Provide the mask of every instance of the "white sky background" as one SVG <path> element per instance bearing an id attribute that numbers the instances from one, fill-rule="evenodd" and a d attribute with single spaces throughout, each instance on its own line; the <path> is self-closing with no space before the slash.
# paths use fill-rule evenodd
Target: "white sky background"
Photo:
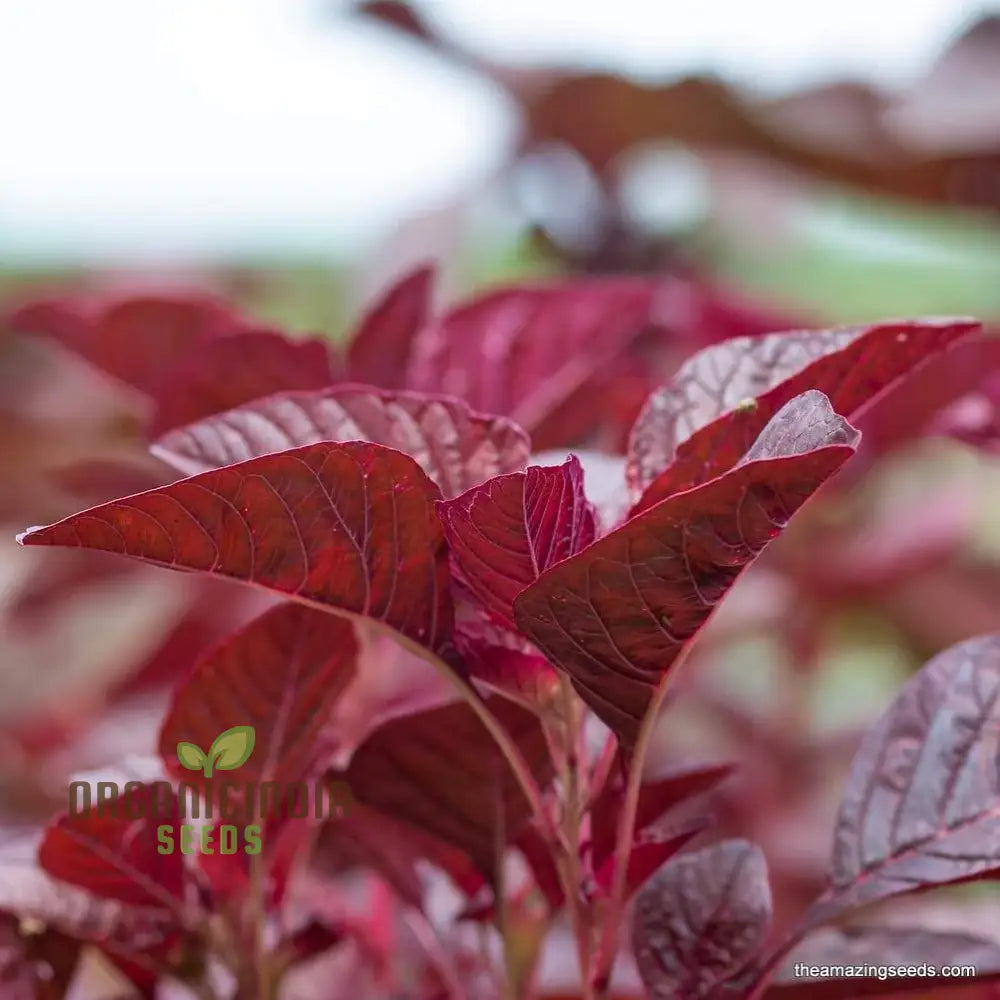
<path id="1" fill-rule="evenodd" d="M 513 120 L 499 95 L 375 29 L 336 18 L 333 0 L 0 0 L 0 261 L 128 259 L 132 254 L 157 259 L 263 252 L 340 253 L 411 213 L 435 205 L 456 188 L 490 171 L 512 136 Z M 429 0 L 424 7 L 441 26 L 493 56 L 525 64 L 540 60 L 613 67 L 653 77 L 706 69 L 773 91 L 848 74 L 894 85 L 920 71 L 950 33 L 988 4 L 951 0 L 842 0 L 833 5 L 778 0 Z"/>

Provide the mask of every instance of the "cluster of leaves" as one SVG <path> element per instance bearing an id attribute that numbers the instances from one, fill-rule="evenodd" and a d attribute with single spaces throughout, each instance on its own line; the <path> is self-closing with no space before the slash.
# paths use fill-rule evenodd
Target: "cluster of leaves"
<path id="1" fill-rule="evenodd" d="M 20 311 L 12 325 L 53 336 L 151 398 L 151 451 L 174 473 L 150 488 L 22 533 L 22 545 L 93 549 L 249 586 L 268 596 L 268 609 L 205 653 L 177 686 L 159 733 L 160 767 L 172 784 L 195 781 L 210 799 L 219 775 L 192 775 L 177 746 L 211 747 L 220 732 L 252 726 L 256 742 L 239 775 L 248 782 L 348 784 L 354 800 L 348 815 L 312 818 L 278 806 L 240 819 L 263 830 L 261 854 L 159 853 L 161 828 L 181 840 L 181 797 L 135 779 L 109 807 L 61 816 L 43 831 L 32 881 L 12 877 L 0 892 L 6 978 L 26 997 L 60 994 L 83 942 L 97 947 L 147 996 L 167 977 L 204 996 L 275 997 L 312 963 L 337 960 L 346 995 L 532 996 L 546 933 L 564 917 L 573 931 L 584 997 L 608 996 L 632 897 L 632 951 L 651 997 L 858 996 L 855 979 L 796 984 L 781 965 L 806 934 L 893 895 L 997 872 L 999 638 L 972 638 L 931 661 L 903 691 L 858 751 L 837 824 L 827 889 L 780 940 L 770 940 L 771 895 L 764 853 L 749 841 L 716 838 L 699 798 L 731 776 L 732 763 L 704 763 L 652 777 L 645 767 L 659 712 L 693 642 L 739 576 L 856 451 L 861 436 L 850 421 L 924 365 L 981 342 L 975 321 L 929 320 L 727 339 L 697 351 L 645 401 L 629 432 L 624 475 L 598 504 L 587 498 L 581 461 L 533 462 L 532 445 L 591 435 L 603 414 L 590 404 L 595 390 L 650 367 L 649 355 L 675 335 L 659 311 L 671 284 L 647 279 L 593 280 L 497 291 L 435 318 L 429 308 L 427 271 L 406 277 L 369 313 L 342 359 L 322 343 L 261 330 L 209 301 L 132 300 L 110 305 L 54 301 Z M 853 962 L 866 953 L 897 964 L 957 953 L 955 937 L 877 926 L 825 942 L 820 965 Z M 416 703 L 402 699 L 347 733 L 339 724 L 361 675 L 392 672 L 403 690 L 431 670 L 440 681 Z M 404 943 L 339 901 L 359 868 L 380 877 L 410 932 Z M 462 899 L 446 925 L 433 913 L 422 871 L 440 872 Z M 977 988 L 1000 971 L 1000 957 L 987 941 L 963 941 L 982 966 Z M 472 924 L 501 943 L 499 956 L 458 933 Z M 200 843 L 221 843 L 223 819 L 213 818 Z"/>

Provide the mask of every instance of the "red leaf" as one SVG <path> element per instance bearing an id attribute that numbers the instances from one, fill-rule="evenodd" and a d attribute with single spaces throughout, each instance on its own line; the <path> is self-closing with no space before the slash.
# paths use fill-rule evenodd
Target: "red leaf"
<path id="1" fill-rule="evenodd" d="M 934 430 L 934 425 L 948 415 L 941 412 L 958 400 L 978 397 L 1000 370 L 1000 338 L 994 334 L 962 341 L 931 365 L 922 367 L 893 391 L 891 400 L 887 405 L 878 407 L 865 422 L 866 445 L 884 450 Z"/>
<path id="2" fill-rule="evenodd" d="M 458 889 L 471 899 L 486 886 L 486 881 L 467 856 L 460 850 L 407 823 L 399 821 L 355 801 L 345 816 L 322 825 L 312 861 L 315 868 L 322 873 L 338 874 L 359 867 L 367 868 L 382 878 L 404 902 L 422 909 L 424 891 L 422 882 L 416 868 L 416 862 L 421 859 L 429 862 L 449 877 Z"/>
<path id="3" fill-rule="evenodd" d="M 714 995 L 719 987 L 735 978 L 753 961 L 766 936 L 771 916 L 771 897 L 765 859 L 758 846 L 742 840 L 727 840 L 699 851 L 684 854 L 670 861 L 639 893 L 634 910 L 632 940 L 640 975 L 653 1000 L 696 1000 Z"/>
<path id="4" fill-rule="evenodd" d="M 433 503 L 440 493 L 408 456 L 372 443 L 318 444 L 233 465 L 82 512 L 47 527 L 30 529 L 18 538 L 22 544 L 84 547 L 116 552 L 176 569 L 196 570 L 232 578 L 345 613 L 373 618 L 429 649 L 442 649 L 451 636 L 453 618 L 445 543 Z"/>
<path id="5" fill-rule="evenodd" d="M 633 844 L 629 851 L 625 885 L 627 900 L 655 872 L 667 861 L 676 854 L 694 837 L 705 830 L 709 824 L 707 820 L 699 820 L 688 824 L 681 830 L 671 835 L 647 840 Z M 595 880 L 599 889 L 609 894 L 613 885 L 615 870 L 615 857 L 607 857 L 595 873 Z"/>
<path id="6" fill-rule="evenodd" d="M 13 331 L 27 335 L 39 334 L 48 336 L 68 346 L 83 342 L 88 335 L 89 311 L 84 303 L 68 297 L 58 297 L 31 301 L 14 310 L 6 317 L 4 325 Z"/>
<path id="7" fill-rule="evenodd" d="M 357 800 L 460 849 L 470 857 L 485 876 L 493 877 L 500 831 L 506 841 L 515 838 L 530 816 L 530 810 L 513 773 L 484 725 L 466 702 L 455 702 L 386 722 L 365 739 L 353 755 L 344 776 Z M 534 714 L 499 696 L 486 702 L 518 746 L 541 785 L 551 780 L 552 767 L 542 726 Z"/>
<path id="8" fill-rule="evenodd" d="M 289 967 L 311 959 L 336 946 L 349 935 L 349 928 L 345 926 L 332 926 L 324 921 L 313 919 L 289 936 L 279 947 L 280 952 L 287 957 Z"/>
<path id="9" fill-rule="evenodd" d="M 149 297 L 128 298 L 97 308 L 81 303 L 53 301 L 40 307 L 30 305 L 13 316 L 11 322 L 16 330 L 50 335 L 103 370 L 147 393 L 155 393 L 162 384 L 167 371 L 214 338 L 239 328 L 241 321 L 222 305 L 206 297 Z"/>
<path id="10" fill-rule="evenodd" d="M 962 982 L 955 977 L 929 976 L 920 971 L 911 976 L 828 978 L 794 973 L 796 966 L 868 966 L 874 969 L 914 967 L 920 969 L 970 965 L 978 971 L 974 981 L 985 991 L 984 979 L 991 971 L 1000 978 L 1000 944 L 964 933 L 935 931 L 924 928 L 885 926 L 824 930 L 813 936 L 791 954 L 783 972 L 764 995 L 772 1000 L 810 1000 L 815 996 L 827 1000 L 847 1000 L 859 996 L 903 995 L 916 992 L 925 995 L 933 985 L 953 987 Z"/>
<path id="11" fill-rule="evenodd" d="M 101 898 L 76 886 L 54 879 L 39 866 L 37 856 L 40 837 L 34 834 L 11 836 L 9 828 L 0 840 L 0 910 L 41 923 L 79 941 L 93 942 L 116 954 L 148 953 L 161 947 L 177 933 L 176 918 L 159 904 L 153 906 L 132 906 L 107 898 Z"/>
<path id="12" fill-rule="evenodd" d="M 321 729 L 329 719 L 332 707 L 354 675 L 357 648 L 352 623 L 301 604 L 283 603 L 265 613 L 206 654 L 188 679 L 176 690 L 160 734 L 160 752 L 168 772 L 178 780 L 197 781 L 200 776 L 181 765 L 176 754 L 179 742 L 193 743 L 206 752 L 220 733 L 235 726 L 252 725 L 256 735 L 252 755 L 239 769 L 240 782 L 301 782 L 315 767 Z M 208 781 L 227 780 L 232 776 L 222 771 Z"/>
<path id="13" fill-rule="evenodd" d="M 791 402 L 771 421 L 742 463 L 724 476 L 654 506 L 578 554 L 547 571 L 514 602 L 519 627 L 555 665 L 569 673 L 582 697 L 627 747 L 633 743 L 654 691 L 685 644 L 693 638 L 741 572 L 783 528 L 793 514 L 852 454 L 858 433 L 832 411 L 823 394 L 809 391 Z"/>
<path id="14" fill-rule="evenodd" d="M 534 825 L 529 824 L 522 831 L 515 842 L 524 857 L 539 889 L 545 898 L 552 913 L 560 909 L 564 901 L 564 894 L 558 870 L 550 848 Z"/>
<path id="15" fill-rule="evenodd" d="M 311 858 L 311 868 L 322 874 L 338 875 L 359 867 L 368 869 L 383 879 L 404 903 L 419 909 L 423 907 L 423 885 L 416 869 L 418 853 L 407 840 L 404 826 L 360 804 L 356 804 L 345 817 L 322 824 Z"/>
<path id="16" fill-rule="evenodd" d="M 318 338 L 291 340 L 276 332 L 265 330 L 247 330 L 216 339 L 202 345 L 173 370 L 156 392 L 156 410 L 149 431 L 151 437 L 159 436 L 169 430 L 274 393 L 289 390 L 317 389 L 330 385 L 337 377 L 334 360 L 325 342 Z"/>
<path id="17" fill-rule="evenodd" d="M 657 823 L 673 808 L 688 800 L 706 793 L 730 776 L 736 767 L 732 764 L 716 764 L 691 767 L 641 784 L 636 812 L 635 830 L 638 837 L 643 831 Z M 591 808 L 591 849 L 594 867 L 599 868 L 614 850 L 620 813 L 624 802 L 623 782 L 619 780 L 606 784 Z"/>
<path id="18" fill-rule="evenodd" d="M 882 718 L 867 734 L 854 761 L 836 827 L 829 889 L 806 915 L 807 927 L 827 921 L 844 912 L 897 894 L 979 877 L 1000 871 L 1000 804 L 997 797 L 996 736 L 1000 712 L 1000 635 L 968 639 L 933 658 L 905 686 Z"/>
<path id="19" fill-rule="evenodd" d="M 76 814 L 66 813 L 48 827 L 39 850 L 39 860 L 43 868 L 54 877 L 85 889 L 95 895 L 138 906 L 159 907 L 174 912 L 182 900 L 184 887 L 182 856 L 179 852 L 160 854 L 156 830 L 163 825 L 169 827 L 175 842 L 178 838 L 179 813 L 177 800 L 167 782 L 149 785 L 136 782 L 116 798 Z"/>
<path id="20" fill-rule="evenodd" d="M 595 538 L 595 515 L 583 492 L 583 473 L 579 461 L 572 455 L 563 465 L 547 467 L 530 466 L 526 471 L 496 478 L 449 501 L 439 502 L 438 507 L 458 575 L 494 619 L 509 628 L 515 628 L 513 604 L 516 597 L 546 570 L 585 548 Z"/>
<path id="21" fill-rule="evenodd" d="M 461 402 L 448 397 L 406 392 L 385 392 L 365 386 L 340 385 L 318 392 L 295 392 L 271 396 L 169 433 L 153 446 L 153 452 L 187 476 L 269 454 L 324 441 L 366 440 L 409 454 L 447 496 L 453 496 L 496 475 L 523 469 L 529 455 L 529 442 L 525 433 L 508 419 L 473 413 Z"/>
<path id="22" fill-rule="evenodd" d="M 388 289 L 362 319 L 347 351 L 348 373 L 352 380 L 376 385 L 386 389 L 402 388 L 415 337 L 429 318 L 434 271 L 431 266 L 423 266 L 409 273 Z"/>
<path id="23" fill-rule="evenodd" d="M 731 339 L 703 350 L 688 360 L 671 382 L 651 396 L 632 431 L 626 474 L 638 512 L 670 495 L 717 477 L 737 462 L 772 417 L 795 396 L 814 388 L 829 396 L 833 409 L 850 420 L 921 363 L 980 327 L 972 320 L 926 320 Z M 756 404 L 740 407 L 741 402 L 756 399 Z"/>
<path id="24" fill-rule="evenodd" d="M 539 708 L 548 704 L 558 688 L 558 674 L 545 658 L 518 633 L 482 619 L 460 622 L 455 634 L 455 644 L 471 675 L 497 690 L 531 708 Z"/>
<path id="25" fill-rule="evenodd" d="M 648 326 L 658 284 L 646 278 L 615 278 L 570 281 L 548 287 L 515 287 L 494 291 L 459 307 L 426 327 L 417 337 L 409 383 L 415 389 L 446 392 L 461 397 L 474 408 L 508 415 L 531 432 L 554 410 L 611 365 Z"/>

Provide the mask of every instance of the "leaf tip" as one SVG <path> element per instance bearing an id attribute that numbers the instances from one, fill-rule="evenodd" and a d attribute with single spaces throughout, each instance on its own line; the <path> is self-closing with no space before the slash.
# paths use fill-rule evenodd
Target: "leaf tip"
<path id="1" fill-rule="evenodd" d="M 46 526 L 39 525 L 29 527 L 23 531 L 15 535 L 15 539 L 18 545 L 25 546 L 33 544 L 37 544 L 37 542 L 33 541 L 33 537 L 42 530 Z"/>

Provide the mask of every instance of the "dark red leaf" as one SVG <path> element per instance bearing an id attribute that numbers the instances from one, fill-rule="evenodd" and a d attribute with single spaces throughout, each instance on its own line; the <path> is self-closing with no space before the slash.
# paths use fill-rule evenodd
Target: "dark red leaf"
<path id="1" fill-rule="evenodd" d="M 455 394 L 477 409 L 507 415 L 532 432 L 547 416 L 617 360 L 649 325 L 656 295 L 657 282 L 643 277 L 569 281 L 547 287 L 519 287 L 496 290 L 461 306 L 426 327 L 417 337 L 409 383 L 413 388 Z"/>
<path id="2" fill-rule="evenodd" d="M 441 649 L 451 636 L 453 621 L 445 540 L 433 504 L 440 494 L 410 457 L 375 444 L 348 442 L 317 444 L 215 470 L 71 516 L 51 526 L 31 529 L 18 537 L 22 544 L 84 547 L 116 552 L 176 569 L 193 570 L 229 577 L 341 612 L 375 619 L 429 649 Z"/>
<path id="3" fill-rule="evenodd" d="M 738 576 L 780 532 L 793 514 L 852 455 L 858 433 L 834 413 L 822 392 L 808 392 L 792 401 L 769 423 L 743 462 L 724 476 L 654 506 L 578 554 L 552 568 L 515 600 L 517 624 L 553 664 L 569 673 L 582 697 L 628 747 L 633 743 L 654 691 L 685 644 L 693 638 Z"/>
<path id="4" fill-rule="evenodd" d="M 967 398 L 979 396 L 1000 370 L 1000 338 L 993 336 L 974 337 L 963 341 L 947 352 L 932 365 L 921 367 L 895 389 L 886 405 L 880 406 L 869 415 L 865 423 L 866 446 L 882 450 L 938 429 L 935 424 L 948 415 L 943 412 L 950 405 Z"/>
<path id="5" fill-rule="evenodd" d="M 531 466 L 524 472 L 498 477 L 451 500 L 439 502 L 438 509 L 450 547 L 457 574 L 495 621 L 515 629 L 513 603 L 516 597 L 546 570 L 585 548 L 595 537 L 595 514 L 583 491 L 583 469 L 573 455 L 563 465 L 547 467 Z"/>
<path id="6" fill-rule="evenodd" d="M 39 866 L 37 857 L 41 834 L 10 835 L 9 828 L 0 839 L 0 911 L 14 914 L 33 924 L 49 927 L 77 940 L 97 943 L 108 950 L 119 952 L 144 953 L 163 946 L 164 942 L 176 933 L 176 917 L 158 902 L 155 906 L 132 906 L 112 899 L 99 897 L 76 886 L 53 878 Z"/>
<path id="7" fill-rule="evenodd" d="M 897 894 L 996 873 L 1000 868 L 1000 803 L 998 799 L 997 732 L 1000 713 L 1000 635 L 969 639 L 938 655 L 905 685 L 898 697 L 865 738 L 854 761 L 836 827 L 829 889 L 805 917 L 808 927 L 825 922 L 846 911 Z"/>
<path id="8" fill-rule="evenodd" d="M 388 289 L 363 318 L 347 350 L 348 372 L 350 379 L 390 389 L 403 388 L 414 339 L 429 318 L 434 271 L 431 266 L 422 266 L 409 273 Z"/>
<path id="9" fill-rule="evenodd" d="M 339 385 L 319 392 L 295 392 L 271 396 L 169 433 L 153 446 L 153 452 L 187 476 L 269 454 L 324 441 L 362 440 L 384 445 L 410 455 L 440 487 L 445 496 L 453 496 L 494 476 L 523 469 L 528 459 L 529 442 L 525 433 L 508 419 L 473 413 L 464 403 L 448 397 L 410 392 L 386 392 L 366 386 Z"/>
<path id="10" fill-rule="evenodd" d="M 330 924 L 324 921 L 313 919 L 289 936 L 280 944 L 279 951 L 286 956 L 290 967 L 313 958 L 334 947 L 348 936 L 349 930 L 346 926 Z"/>
<path id="11" fill-rule="evenodd" d="M 928 966 L 938 972 L 944 967 L 969 965 L 977 970 L 976 980 L 985 988 L 983 980 L 991 971 L 1000 978 L 1000 946 L 996 942 L 963 933 L 935 931 L 923 928 L 886 926 L 823 930 L 811 937 L 791 954 L 783 971 L 764 996 L 773 1000 L 810 1000 L 813 996 L 827 1000 L 846 1000 L 858 996 L 880 996 L 925 993 L 934 985 L 953 986 L 961 980 L 928 973 Z M 813 966 L 863 966 L 896 970 L 915 967 L 915 973 L 908 976 L 892 974 L 880 980 L 878 976 L 839 978 L 795 971 L 798 965 Z"/>
<path id="12" fill-rule="evenodd" d="M 641 836 L 643 831 L 659 822 L 670 810 L 688 800 L 706 793 L 730 776 L 735 768 L 735 764 L 713 764 L 686 768 L 657 779 L 643 783 L 640 787 L 635 824 L 636 835 Z M 599 868 L 614 850 L 618 823 L 624 800 L 624 789 L 619 770 L 605 786 L 591 808 L 591 849 L 594 867 Z"/>
<path id="13" fill-rule="evenodd" d="M 88 326 L 91 321 L 91 310 L 82 302 L 68 296 L 34 300 L 12 311 L 6 318 L 5 325 L 13 331 L 27 335 L 40 334 L 50 337 L 68 346 L 84 342 L 88 335 Z"/>
<path id="14" fill-rule="evenodd" d="M 212 828 L 208 834 L 207 849 L 199 849 L 197 863 L 207 885 L 213 909 L 220 909 L 235 902 L 237 906 L 253 896 L 255 874 L 260 876 L 261 896 L 266 908 L 276 909 L 281 906 L 292 870 L 310 848 L 316 824 L 311 811 L 305 816 L 289 816 L 279 806 L 272 810 L 260 810 L 267 815 L 249 823 L 245 821 L 237 797 L 233 796 L 225 801 L 238 815 L 224 816 L 211 824 Z M 260 853 L 252 856 L 243 848 L 255 840 L 260 844 Z M 277 786 L 276 807 L 289 786 Z M 245 778 L 241 777 L 234 785 L 237 795 L 241 795 Z M 308 789 L 310 808 L 315 799 L 312 786 Z M 235 828 L 235 834 L 226 832 L 225 827 Z M 329 800 L 324 799 L 323 812 L 327 810 Z"/>
<path id="15" fill-rule="evenodd" d="M 555 912 L 560 909 L 564 901 L 564 894 L 558 869 L 549 846 L 536 827 L 530 823 L 522 830 L 515 843 L 522 854 L 535 880 L 537 887 L 545 898 L 551 911 Z"/>
<path id="16" fill-rule="evenodd" d="M 11 319 L 14 329 L 28 333 L 48 334 L 98 367 L 144 392 L 155 393 L 162 384 L 165 374 L 179 362 L 198 351 L 211 340 L 239 328 L 241 321 L 219 303 L 207 297 L 159 297 L 150 296 L 124 299 L 105 306 L 94 307 L 83 303 L 49 303 L 46 308 L 26 307 Z"/>
<path id="17" fill-rule="evenodd" d="M 771 918 L 771 899 L 766 862 L 760 848 L 744 840 L 728 840 L 695 852 L 685 853 L 671 860 L 638 894 L 633 917 L 632 941 L 640 975 L 653 1000 L 696 1000 L 714 995 L 715 990 L 741 973 L 754 960 L 766 936 Z"/>
<path id="18" fill-rule="evenodd" d="M 177 688 L 160 733 L 160 752 L 168 772 L 176 779 L 195 783 L 201 776 L 178 762 L 177 743 L 192 743 L 207 753 L 217 735 L 235 726 L 254 726 L 255 740 L 252 756 L 238 769 L 240 782 L 299 782 L 314 772 L 322 727 L 329 721 L 332 707 L 354 675 L 357 646 L 351 622 L 301 604 L 283 602 L 225 640 L 201 659 L 191 676 Z M 219 771 L 210 779 L 216 786 L 234 775 Z"/>
<path id="19" fill-rule="evenodd" d="M 344 818 L 324 823 L 319 832 L 311 860 L 312 868 L 323 875 L 338 875 L 359 867 L 368 869 L 383 879 L 394 891 L 400 900 L 416 908 L 423 907 L 423 885 L 416 867 L 418 854 L 407 841 L 400 824 L 360 804 L 356 804 Z"/>
<path id="20" fill-rule="evenodd" d="M 357 800 L 391 817 L 407 823 L 465 852 L 488 878 L 494 875 L 499 835 L 506 841 L 516 838 L 531 812 L 511 769 L 482 722 L 465 702 L 456 702 L 386 722 L 367 737 L 353 755 L 344 776 Z M 542 786 L 552 779 L 552 767 L 542 726 L 534 714 L 503 697 L 494 697 L 486 703 L 512 737 Z"/>
<path id="21" fill-rule="evenodd" d="M 625 885 L 627 899 L 668 860 L 676 854 L 694 837 L 705 830 L 709 824 L 706 819 L 687 823 L 684 828 L 671 834 L 635 843 L 629 851 Z M 611 893 L 615 874 L 615 859 L 608 856 L 596 871 L 595 881 L 599 889 L 605 893 Z"/>
<path id="22" fill-rule="evenodd" d="M 369 869 L 384 879 L 404 902 L 419 908 L 423 906 L 423 885 L 414 863 L 419 859 L 426 860 L 446 874 L 468 898 L 475 896 L 486 884 L 482 875 L 463 852 L 408 823 L 401 822 L 355 801 L 345 816 L 324 824 L 319 835 L 313 860 L 314 867 L 322 873 L 336 874 L 360 867 Z"/>
<path id="23" fill-rule="evenodd" d="M 148 433 L 153 438 L 170 430 L 277 392 L 323 388 L 335 381 L 337 376 L 334 360 L 326 343 L 318 338 L 291 340 L 276 332 L 265 330 L 248 330 L 212 340 L 202 345 L 175 368 L 156 391 L 156 409 Z"/>
<path id="24" fill-rule="evenodd" d="M 688 360 L 671 382 L 651 396 L 632 431 L 626 474 L 636 511 L 722 474 L 739 460 L 771 418 L 794 397 L 812 388 L 827 394 L 834 410 L 850 420 L 922 362 L 980 328 L 976 321 L 962 319 L 913 321 L 737 338 L 707 348 Z"/>
<path id="25" fill-rule="evenodd" d="M 539 708 L 548 704 L 559 687 L 558 674 L 549 662 L 517 632 L 481 618 L 462 622 L 456 627 L 455 644 L 471 675 L 497 690 L 529 707 Z"/>
<path id="26" fill-rule="evenodd" d="M 137 782 L 130 789 L 128 785 L 118 797 L 74 814 L 66 813 L 49 826 L 39 849 L 39 860 L 43 868 L 54 877 L 85 889 L 92 894 L 137 906 L 157 907 L 174 912 L 182 900 L 184 890 L 182 855 L 178 852 L 163 854 L 159 853 L 158 828 L 168 826 L 176 843 L 179 833 L 179 812 L 177 799 L 166 782 L 150 785 Z"/>
<path id="27" fill-rule="evenodd" d="M 134 459 L 83 461 L 53 470 L 49 480 L 61 490 L 71 494 L 75 503 L 99 503 L 125 495 L 140 492 L 157 487 L 176 478 L 172 470 L 165 464 L 148 455 L 139 452 Z"/>

